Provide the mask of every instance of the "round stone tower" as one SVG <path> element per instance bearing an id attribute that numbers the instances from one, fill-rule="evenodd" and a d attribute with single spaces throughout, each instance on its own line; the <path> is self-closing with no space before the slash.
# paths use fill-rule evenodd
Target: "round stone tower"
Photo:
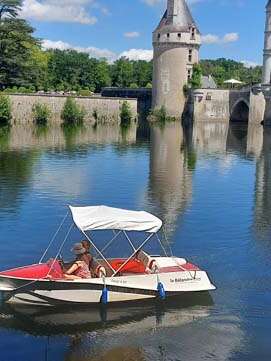
<path id="1" fill-rule="evenodd" d="M 266 6 L 266 16 L 265 37 L 264 50 L 263 69 L 263 84 L 270 84 L 271 82 L 271 0 L 269 0 Z"/>
<path id="2" fill-rule="evenodd" d="M 185 0 L 167 0 L 167 9 L 158 26 L 153 33 L 153 45 L 154 49 L 153 68 L 153 91 L 152 106 L 154 110 L 165 106 L 168 115 L 177 117 L 181 117 L 184 108 L 185 98 L 183 91 L 184 86 L 192 76 L 193 65 L 199 61 L 199 50 L 201 43 L 201 38 L 200 33 L 187 5 Z"/>

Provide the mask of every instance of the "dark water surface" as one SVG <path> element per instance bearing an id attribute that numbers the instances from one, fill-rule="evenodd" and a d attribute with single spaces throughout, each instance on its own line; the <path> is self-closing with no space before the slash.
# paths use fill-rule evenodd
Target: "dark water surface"
<path id="1" fill-rule="evenodd" d="M 104 204 L 131 209 L 143 209 L 153 212 L 162 218 L 175 255 L 187 258 L 207 270 L 218 289 L 210 294 L 183 298 L 162 304 L 154 302 L 126 307 L 115 307 L 107 310 L 79 309 L 43 309 L 3 307 L 0 311 L 0 361 L 111 361 L 184 360 L 188 361 L 209 360 L 256 360 L 267 361 L 271 358 L 271 133 L 268 129 L 263 133 L 263 128 L 213 123 L 198 124 L 193 131 L 184 132 L 179 124 L 172 123 L 165 126 L 152 127 L 149 132 L 139 131 L 134 127 L 124 130 L 110 126 L 65 130 L 58 128 L 40 129 L 18 126 L 0 133 L 0 268 L 4 269 L 37 261 L 66 212 L 65 204 Z"/>

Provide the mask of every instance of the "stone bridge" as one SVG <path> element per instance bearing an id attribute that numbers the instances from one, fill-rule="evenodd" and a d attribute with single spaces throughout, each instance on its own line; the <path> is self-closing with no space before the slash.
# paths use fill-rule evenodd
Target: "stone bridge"
<path id="1" fill-rule="evenodd" d="M 229 89 L 199 89 L 194 92 L 194 121 L 207 121 L 244 122 L 261 124 L 265 119 L 265 107 L 266 101 L 263 93 L 255 90 L 254 88 L 239 89 L 241 90 Z"/>
<path id="2" fill-rule="evenodd" d="M 266 108 L 269 108 L 268 115 L 271 125 L 271 86 L 269 90 L 270 100 L 270 106 L 266 105 L 266 96 L 262 90 L 263 89 L 249 88 L 237 89 L 198 89 L 193 92 L 192 97 L 188 103 L 187 112 L 187 122 L 191 123 L 191 114 L 195 122 L 209 121 L 236 122 L 247 122 L 257 124 L 261 124 L 266 118 Z M 141 118 L 145 121 L 145 115 L 151 110 L 152 96 L 152 90 L 144 88 L 140 89 L 120 88 L 104 88 L 102 92 L 102 96 L 128 98 L 136 98 L 138 101 L 138 113 L 144 116 Z"/>
<path id="3" fill-rule="evenodd" d="M 242 90 L 230 90 L 229 93 L 229 111 L 230 119 L 231 121 L 248 122 L 249 118 L 249 114 L 251 95 L 251 90 L 249 89 L 246 89 Z"/>

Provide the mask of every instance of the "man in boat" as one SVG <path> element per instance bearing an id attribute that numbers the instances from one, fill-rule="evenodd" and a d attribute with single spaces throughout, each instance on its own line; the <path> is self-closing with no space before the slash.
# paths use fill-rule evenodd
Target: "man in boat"
<path id="1" fill-rule="evenodd" d="M 106 276 L 106 271 L 104 267 L 99 264 L 99 263 L 90 253 L 91 244 L 89 240 L 82 240 L 81 243 L 85 250 L 86 250 L 83 256 L 83 258 L 86 264 L 87 264 L 92 275 L 92 277 L 96 277 L 101 278 Z"/>

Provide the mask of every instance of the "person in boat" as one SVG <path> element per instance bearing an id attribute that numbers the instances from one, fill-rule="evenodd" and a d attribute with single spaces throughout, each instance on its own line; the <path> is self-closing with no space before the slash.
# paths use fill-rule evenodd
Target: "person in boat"
<path id="1" fill-rule="evenodd" d="M 92 255 L 90 253 L 91 244 L 89 240 L 82 240 L 81 243 L 85 250 L 86 250 L 83 256 L 84 260 L 87 264 L 90 270 L 92 270 L 92 264 L 94 260 Z"/>
<path id="2" fill-rule="evenodd" d="M 87 264 L 92 275 L 92 277 L 96 277 L 101 278 L 105 276 L 106 276 L 106 271 L 104 267 L 100 265 L 98 261 L 92 256 L 90 252 L 91 244 L 89 240 L 84 240 L 80 242 L 86 251 L 84 255 L 83 254 L 83 259 L 86 263 Z"/>
<path id="3" fill-rule="evenodd" d="M 70 280 L 91 278 L 91 273 L 89 269 L 89 267 L 85 260 L 85 256 L 86 250 L 83 246 L 82 243 L 76 243 L 73 247 L 72 251 L 73 251 L 76 256 L 75 260 L 71 266 L 65 273 L 64 275 L 66 279 L 70 279 Z"/>

